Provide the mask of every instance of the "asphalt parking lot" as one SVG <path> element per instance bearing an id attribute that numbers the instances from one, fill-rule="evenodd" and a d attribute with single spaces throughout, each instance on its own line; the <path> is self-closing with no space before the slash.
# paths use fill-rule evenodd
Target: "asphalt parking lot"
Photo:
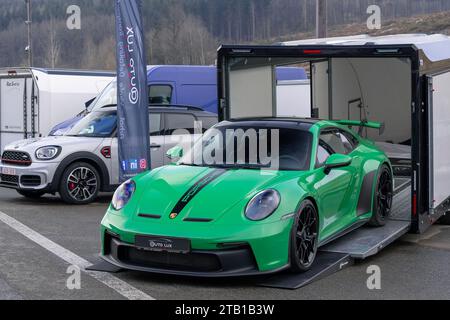
<path id="1" fill-rule="evenodd" d="M 255 285 L 257 279 L 209 280 L 126 272 L 112 275 L 92 272 L 81 272 L 81 289 L 71 290 L 67 288 L 68 268 L 71 262 L 84 264 L 97 262 L 100 249 L 100 238 L 99 225 L 111 196 L 105 195 L 95 204 L 80 207 L 64 205 L 58 197 L 46 197 L 40 200 L 26 200 L 12 190 L 0 189 L 0 299 L 64 299 L 73 300 L 158 299 L 185 299 L 189 300 L 214 299 L 240 300 L 255 299 L 283 300 L 302 299 L 450 299 L 450 279 L 448 272 L 450 261 L 450 227 L 437 225 L 422 236 L 407 235 L 373 258 L 363 261 L 332 276 L 295 291 L 264 288 Z M 372 264 L 381 268 L 381 290 L 368 290 L 367 285 L 367 270 Z"/>

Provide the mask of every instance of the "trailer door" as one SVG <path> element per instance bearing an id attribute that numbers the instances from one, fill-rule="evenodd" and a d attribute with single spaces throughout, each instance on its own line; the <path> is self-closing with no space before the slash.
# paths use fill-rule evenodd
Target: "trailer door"
<path id="1" fill-rule="evenodd" d="M 236 68 L 229 71 L 229 95 L 230 99 L 229 112 L 229 118 L 234 119 L 250 117 L 273 117 L 276 113 L 276 80 L 274 68 L 271 64 L 267 66 L 259 66 L 244 68 Z"/>
<path id="2" fill-rule="evenodd" d="M 449 145 L 450 137 L 450 89 L 450 72 L 428 77 L 429 85 L 429 135 L 430 155 L 429 168 L 430 172 L 429 191 L 430 198 L 429 201 L 431 214 L 435 212 L 438 208 L 447 201 L 450 196 L 450 191 L 447 184 L 450 180 L 450 149 Z"/>
<path id="3" fill-rule="evenodd" d="M 313 117 L 323 119 L 331 119 L 330 108 L 330 64 L 328 60 L 324 61 L 315 62 L 311 63 L 312 75 L 312 101 Z"/>
<path id="4" fill-rule="evenodd" d="M 28 129 L 32 126 L 31 105 L 32 79 L 24 77 L 25 78 L 4 78 L 0 79 L 0 147 L 2 151 L 6 145 L 15 141 L 23 139 L 28 136 Z"/>

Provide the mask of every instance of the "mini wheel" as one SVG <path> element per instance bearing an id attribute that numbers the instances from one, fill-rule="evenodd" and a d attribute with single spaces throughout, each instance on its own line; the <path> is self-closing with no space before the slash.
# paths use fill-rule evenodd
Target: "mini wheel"
<path id="1" fill-rule="evenodd" d="M 92 203 L 97 198 L 100 188 L 101 182 L 99 174 L 95 167 L 87 163 L 79 162 L 73 164 L 66 168 L 62 176 L 61 182 L 59 190 L 61 198 L 67 203 L 80 205 Z"/>

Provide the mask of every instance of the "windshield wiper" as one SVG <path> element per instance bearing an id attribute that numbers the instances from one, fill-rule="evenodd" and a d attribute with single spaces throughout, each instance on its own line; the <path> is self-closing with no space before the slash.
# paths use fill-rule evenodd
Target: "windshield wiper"
<path id="1" fill-rule="evenodd" d="M 186 163 L 180 162 L 182 163 L 178 163 L 178 165 L 186 166 L 199 167 L 220 168 L 218 169 L 254 169 L 252 170 L 260 169 L 264 169 L 265 167 L 261 165 L 253 164 L 202 164 Z"/>
<path id="2" fill-rule="evenodd" d="M 228 169 L 261 169 L 265 168 L 261 165 L 253 164 L 214 164 L 210 166 L 221 168 Z"/>
<path id="3" fill-rule="evenodd" d="M 186 163 L 180 162 L 182 163 L 178 163 L 178 165 L 187 166 L 198 167 L 202 167 L 205 165 L 201 165 L 192 163 Z"/>

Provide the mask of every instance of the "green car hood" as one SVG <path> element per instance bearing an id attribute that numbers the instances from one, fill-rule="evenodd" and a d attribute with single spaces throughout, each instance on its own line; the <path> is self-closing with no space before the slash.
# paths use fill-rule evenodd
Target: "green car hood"
<path id="1" fill-rule="evenodd" d="M 278 171 L 263 173 L 259 170 L 239 169 L 226 170 L 201 167 L 177 166 L 167 166 L 141 178 L 137 183 L 138 189 L 141 185 L 144 189 L 139 192 L 139 198 L 137 202 L 136 215 L 143 214 L 162 216 L 162 220 L 170 220 L 170 215 L 185 197 L 187 192 L 192 190 L 197 184 L 206 178 L 213 177 L 203 184 L 201 190 L 184 202 L 183 208 L 176 219 L 181 221 L 186 218 L 195 219 L 204 219 L 216 221 L 223 217 L 226 213 L 239 204 L 239 209 L 234 211 L 240 216 L 248 202 L 255 194 L 268 188 L 273 188 L 276 184 L 285 180 L 286 173 Z M 235 221 L 236 217 L 229 217 Z"/>

